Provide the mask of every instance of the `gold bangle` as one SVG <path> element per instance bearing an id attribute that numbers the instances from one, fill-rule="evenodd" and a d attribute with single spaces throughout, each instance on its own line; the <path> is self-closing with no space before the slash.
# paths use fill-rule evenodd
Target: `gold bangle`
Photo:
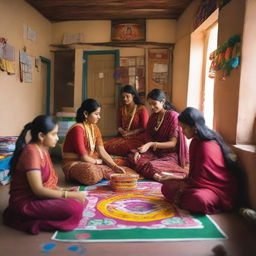
<path id="1" fill-rule="evenodd" d="M 95 165 L 97 165 L 97 159 L 95 159 Z"/>
<path id="2" fill-rule="evenodd" d="M 68 191 L 65 190 L 64 193 L 64 198 L 68 198 L 67 195 L 68 195 Z"/>

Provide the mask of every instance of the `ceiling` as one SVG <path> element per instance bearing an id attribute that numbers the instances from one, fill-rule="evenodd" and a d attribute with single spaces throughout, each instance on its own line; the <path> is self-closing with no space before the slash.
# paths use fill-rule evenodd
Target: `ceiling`
<path id="1" fill-rule="evenodd" d="M 77 20 L 105 20 L 128 19 L 178 19 L 179 17 L 186 8 L 194 0 L 25 0 L 50 21 L 55 22 Z"/>

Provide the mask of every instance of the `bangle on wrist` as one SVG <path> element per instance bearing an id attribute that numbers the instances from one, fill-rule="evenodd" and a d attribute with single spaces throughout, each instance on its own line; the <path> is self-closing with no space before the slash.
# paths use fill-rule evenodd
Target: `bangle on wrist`
<path id="1" fill-rule="evenodd" d="M 67 195 L 68 195 L 68 191 L 67 190 L 63 190 L 62 193 L 61 197 L 64 198 L 68 198 Z"/>
<path id="2" fill-rule="evenodd" d="M 95 159 L 95 165 L 97 165 L 97 159 Z"/>

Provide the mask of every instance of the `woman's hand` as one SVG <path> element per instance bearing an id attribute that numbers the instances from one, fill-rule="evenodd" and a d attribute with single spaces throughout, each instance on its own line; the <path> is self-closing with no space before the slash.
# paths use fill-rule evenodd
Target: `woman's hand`
<path id="1" fill-rule="evenodd" d="M 135 163 L 140 159 L 141 155 L 139 152 L 136 152 L 134 156 L 134 159 Z"/>
<path id="2" fill-rule="evenodd" d="M 86 197 L 88 194 L 88 192 L 86 191 L 75 191 L 73 192 L 69 192 L 67 193 L 72 193 L 72 198 L 79 200 L 81 203 L 85 203 L 86 199 Z"/>
<path id="3" fill-rule="evenodd" d="M 123 128 L 119 127 L 118 130 L 118 131 L 122 136 L 125 132 L 125 130 Z"/>
<path id="4" fill-rule="evenodd" d="M 122 133 L 122 135 L 125 139 L 126 138 L 130 135 L 130 132 L 128 131 L 123 130 L 125 131 Z"/>
<path id="5" fill-rule="evenodd" d="M 161 183 L 172 179 L 183 179 L 184 177 L 176 175 L 172 173 L 162 172 L 158 173 L 156 173 L 153 175 L 153 179 Z"/>
<path id="6" fill-rule="evenodd" d="M 125 174 L 126 173 L 125 169 L 120 166 L 116 165 L 115 165 L 111 168 L 117 173 L 121 173 Z"/>
<path id="7" fill-rule="evenodd" d="M 138 152 L 140 153 L 144 153 L 148 151 L 148 150 L 151 146 L 151 142 L 147 143 L 138 148 Z"/>

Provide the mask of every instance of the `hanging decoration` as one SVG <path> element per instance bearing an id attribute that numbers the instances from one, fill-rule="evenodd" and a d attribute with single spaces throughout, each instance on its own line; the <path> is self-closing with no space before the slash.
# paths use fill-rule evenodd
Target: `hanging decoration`
<path id="1" fill-rule="evenodd" d="M 240 47 L 241 47 L 240 43 L 241 39 L 240 40 L 240 35 L 234 35 L 226 42 L 222 45 L 216 50 L 210 54 L 209 59 L 212 61 L 209 70 L 209 78 L 215 78 L 215 72 L 219 70 L 223 71 L 221 79 L 225 81 L 225 77 L 230 75 L 232 69 L 233 69 L 239 66 L 240 62 Z"/>
<path id="2" fill-rule="evenodd" d="M 15 73 L 15 48 L 9 44 L 7 43 L 7 39 L 2 37 L 0 37 L 0 70 L 6 72 L 7 72 L 8 75 L 14 75 Z"/>

